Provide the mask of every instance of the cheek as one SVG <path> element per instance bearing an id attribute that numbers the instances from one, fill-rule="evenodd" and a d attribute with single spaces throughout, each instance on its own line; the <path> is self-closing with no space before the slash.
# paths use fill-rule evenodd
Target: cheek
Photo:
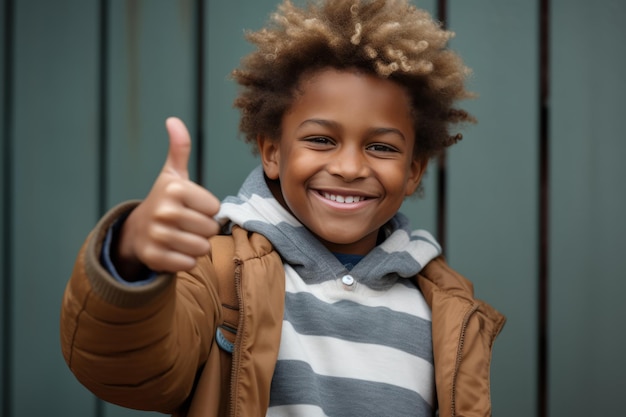
<path id="1" fill-rule="evenodd" d="M 398 195 L 404 197 L 406 192 L 410 191 L 413 182 L 407 172 L 406 167 L 398 167 L 395 169 L 389 169 L 387 172 L 387 179 L 386 184 L 388 189 Z"/>
<path id="2" fill-rule="evenodd" d="M 306 176 L 306 173 L 314 169 L 319 163 L 319 158 L 315 158 L 316 155 L 313 155 L 309 152 L 294 150 L 292 150 L 287 153 L 283 152 L 282 156 L 283 158 L 280 164 L 281 177 L 285 177 L 284 179 L 290 180 L 296 178 Z"/>

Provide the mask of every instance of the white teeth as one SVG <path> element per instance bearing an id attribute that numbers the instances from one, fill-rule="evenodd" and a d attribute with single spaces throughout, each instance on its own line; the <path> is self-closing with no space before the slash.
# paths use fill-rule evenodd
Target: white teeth
<path id="1" fill-rule="evenodd" d="M 338 202 L 339 203 L 346 203 L 344 204 L 356 203 L 360 201 L 364 200 L 364 198 L 359 196 L 347 196 L 335 195 L 327 193 L 324 193 L 324 197 L 327 199 Z"/>

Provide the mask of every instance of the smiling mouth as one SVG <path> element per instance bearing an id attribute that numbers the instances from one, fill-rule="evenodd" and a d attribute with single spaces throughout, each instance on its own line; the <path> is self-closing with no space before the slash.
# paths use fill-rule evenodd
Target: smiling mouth
<path id="1" fill-rule="evenodd" d="M 339 195 L 327 193 L 328 192 L 324 192 L 320 194 L 322 194 L 324 198 L 338 203 L 349 204 L 358 203 L 358 202 L 366 200 L 366 197 L 362 196 Z"/>

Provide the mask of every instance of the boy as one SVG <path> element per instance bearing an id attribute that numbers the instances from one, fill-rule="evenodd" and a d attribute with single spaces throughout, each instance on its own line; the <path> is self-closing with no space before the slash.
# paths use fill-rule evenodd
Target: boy
<path id="1" fill-rule="evenodd" d="M 63 354 L 78 379 L 102 399 L 125 406 L 193 416 L 237 415 L 246 416 L 433 416 L 490 416 L 489 369 L 492 343 L 505 321 L 493 308 L 473 299 L 471 284 L 446 266 L 435 239 L 425 231 L 410 231 L 407 219 L 397 212 L 404 198 L 416 191 L 430 156 L 459 139 L 448 134 L 449 124 L 473 119 L 465 112 L 451 107 L 455 101 L 469 96 L 463 85 L 467 70 L 457 56 L 444 47 L 452 34 L 441 29 L 426 14 L 402 0 L 354 1 L 332 0 L 300 10 L 286 0 L 273 17 L 273 25 L 248 36 L 258 47 L 232 75 L 243 88 L 235 103 L 242 113 L 240 128 L 261 158 L 261 166 L 252 172 L 237 195 L 219 202 L 210 192 L 187 180 L 190 137 L 180 119 L 166 121 L 171 146 L 163 169 L 144 202 L 122 204 L 105 215 L 82 248 L 65 294 L 61 323 Z M 212 237 L 220 233 L 232 235 L 237 306 L 223 305 L 216 276 L 223 265 L 218 256 L 226 242 Z M 239 307 L 236 342 L 231 344 L 228 316 Z"/>

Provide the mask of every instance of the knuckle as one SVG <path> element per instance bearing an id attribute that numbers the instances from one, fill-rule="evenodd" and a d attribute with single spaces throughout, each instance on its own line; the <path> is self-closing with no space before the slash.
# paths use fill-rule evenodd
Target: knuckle
<path id="1" fill-rule="evenodd" d="M 184 195 L 185 191 L 185 187 L 183 181 L 179 180 L 175 180 L 169 182 L 164 189 L 165 193 L 169 196 L 176 199 L 181 199 Z"/>
<path id="2" fill-rule="evenodd" d="M 138 258 L 146 265 L 154 269 L 154 264 L 158 262 L 161 257 L 160 252 L 155 246 L 150 244 L 145 244 L 147 245 L 142 245 L 139 249 L 137 253 Z"/>
<path id="3" fill-rule="evenodd" d="M 169 234 L 166 227 L 159 224 L 153 224 L 148 231 L 148 239 L 149 243 L 145 246 L 151 247 L 151 244 L 155 244 L 155 243 L 160 245 L 168 241 Z"/>
<path id="4" fill-rule="evenodd" d="M 179 209 L 172 204 L 163 203 L 155 207 L 153 214 L 155 219 L 159 221 L 163 221 L 168 222 L 175 218 L 178 215 Z"/>

